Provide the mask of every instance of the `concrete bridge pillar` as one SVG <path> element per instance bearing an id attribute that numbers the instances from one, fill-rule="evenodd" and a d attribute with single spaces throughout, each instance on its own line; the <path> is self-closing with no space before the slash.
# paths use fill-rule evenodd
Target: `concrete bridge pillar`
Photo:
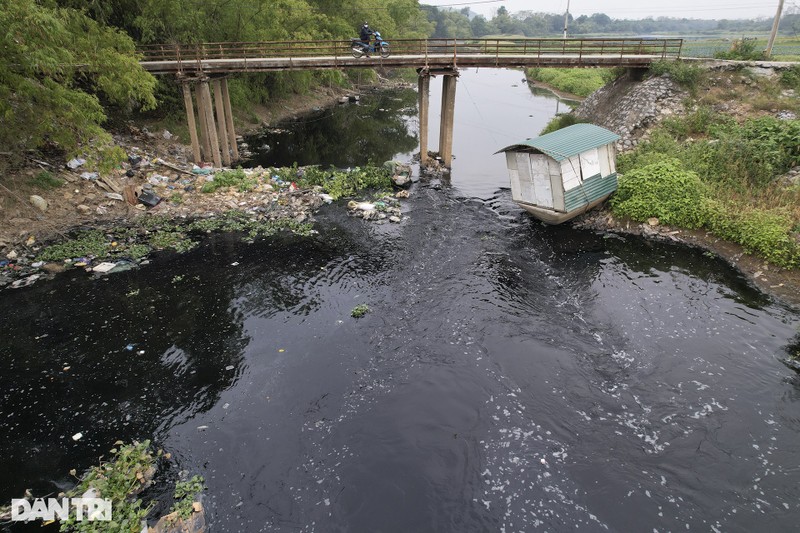
<path id="1" fill-rule="evenodd" d="M 198 114 L 198 118 L 200 133 L 200 140 L 202 151 L 202 157 L 197 162 L 206 161 L 211 160 L 211 147 L 206 114 L 205 96 L 199 84 L 195 84 L 195 89 L 196 105 Z"/>
<path id="2" fill-rule="evenodd" d="M 217 133 L 221 151 L 222 159 L 225 166 L 231 166 L 231 155 L 229 147 L 229 139 L 227 131 L 227 124 L 224 101 L 222 94 L 221 83 L 219 79 L 214 79 L 212 82 L 213 87 L 217 126 Z"/>
<path id="3" fill-rule="evenodd" d="M 195 84 L 195 94 L 197 106 L 197 121 L 195 117 L 190 80 L 181 80 L 194 161 L 198 163 L 211 160 L 216 167 L 230 166 L 233 161 L 238 160 L 239 156 L 227 83 L 226 79 L 216 79 L 210 82 L 213 87 L 213 97 L 209 85 L 209 79 L 200 79 Z M 200 132 L 199 139 L 197 134 L 198 125 Z M 214 114 L 216 110 L 216 121 Z"/>
<path id="4" fill-rule="evenodd" d="M 213 110 L 213 102 L 208 80 L 207 78 L 200 81 L 199 91 L 201 92 L 203 99 L 203 113 L 206 124 L 207 135 L 210 148 L 210 154 L 212 158 L 214 166 L 218 168 L 222 167 L 222 163 L 219 145 L 219 140 L 216 127 Z"/>
<path id="5" fill-rule="evenodd" d="M 420 149 L 420 164 L 424 166 L 428 161 L 428 131 L 429 103 L 430 73 L 420 70 L 418 78 L 418 93 L 419 121 Z"/>
<path id="6" fill-rule="evenodd" d="M 442 107 L 440 128 L 439 149 L 440 156 L 445 167 L 450 168 L 452 159 L 452 151 L 454 118 L 457 71 L 452 71 L 443 75 Z"/>
<path id="7" fill-rule="evenodd" d="M 193 161 L 198 164 L 201 160 L 201 155 L 200 146 L 198 138 L 193 104 L 190 85 L 188 81 L 183 81 L 182 86 L 187 118 L 189 133 L 192 147 Z"/>
<path id="8" fill-rule="evenodd" d="M 232 110 L 228 88 L 227 79 L 223 78 L 221 81 L 221 94 L 225 109 L 225 116 L 231 154 L 234 160 L 239 160 L 239 155 L 232 115 Z"/>

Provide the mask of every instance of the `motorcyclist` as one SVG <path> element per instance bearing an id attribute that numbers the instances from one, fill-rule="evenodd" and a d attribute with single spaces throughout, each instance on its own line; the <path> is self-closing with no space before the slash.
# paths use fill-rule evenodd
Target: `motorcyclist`
<path id="1" fill-rule="evenodd" d="M 370 46 L 370 42 L 371 36 L 375 33 L 369 26 L 365 21 L 360 30 L 360 37 L 361 41 L 364 46 L 366 52 L 366 56 L 369 57 Z"/>

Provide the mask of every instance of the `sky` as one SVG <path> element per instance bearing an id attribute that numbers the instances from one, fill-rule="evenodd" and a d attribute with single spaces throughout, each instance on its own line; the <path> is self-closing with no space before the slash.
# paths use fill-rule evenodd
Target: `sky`
<path id="1" fill-rule="evenodd" d="M 614 19 L 639 19 L 649 17 L 668 17 L 701 19 L 774 18 L 780 0 L 600 0 L 569 0 L 569 12 L 575 17 L 597 13 L 604 13 Z M 458 9 L 469 7 L 472 11 L 490 18 L 500 6 L 505 6 L 511 13 L 525 10 L 548 13 L 565 13 L 568 0 L 420 0 L 421 4 L 452 7 Z M 785 0 L 784 13 L 793 6 L 800 6 L 800 0 Z"/>

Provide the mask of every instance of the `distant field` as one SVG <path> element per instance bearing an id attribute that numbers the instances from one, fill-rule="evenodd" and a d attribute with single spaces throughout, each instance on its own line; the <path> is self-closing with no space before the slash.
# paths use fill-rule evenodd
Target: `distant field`
<path id="1" fill-rule="evenodd" d="M 652 37 L 661 38 L 683 38 L 684 42 L 681 54 L 684 57 L 714 57 L 715 53 L 729 50 L 734 41 L 743 37 L 756 39 L 757 49 L 762 50 L 767 47 L 767 38 L 761 35 L 738 35 L 732 34 L 700 35 L 676 35 L 664 34 Z M 778 37 L 773 47 L 772 59 L 780 61 L 800 61 L 800 37 Z M 518 40 L 528 38 L 522 35 L 488 35 L 480 39 Z M 628 36 L 605 34 L 593 34 L 589 35 L 574 35 L 569 38 L 620 38 Z M 557 38 L 555 35 L 548 38 Z"/>
<path id="2" fill-rule="evenodd" d="M 716 38 L 696 40 L 685 38 L 681 54 L 684 57 L 714 57 L 714 53 L 730 50 L 731 46 L 735 39 L 726 39 Z M 773 46 L 772 59 L 776 60 L 791 61 L 800 61 L 800 38 L 778 38 Z M 756 39 L 756 50 L 762 50 L 766 49 L 767 43 L 767 39 Z"/>

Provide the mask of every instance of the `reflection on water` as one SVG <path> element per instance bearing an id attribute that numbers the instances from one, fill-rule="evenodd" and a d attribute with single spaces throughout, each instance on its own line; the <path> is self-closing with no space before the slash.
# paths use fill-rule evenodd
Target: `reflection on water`
<path id="1" fill-rule="evenodd" d="M 138 270 L 93 280 L 80 273 L 4 294 L 0 304 L 0 425 L 5 468 L 0 474 L 0 500 L 7 500 L 31 486 L 40 495 L 66 486 L 69 468 L 86 469 L 117 440 L 153 438 L 175 457 L 179 468 L 204 475 L 208 488 L 205 504 L 213 531 L 693 531 L 792 531 L 799 511 L 800 391 L 796 372 L 782 363 L 797 345 L 798 312 L 774 304 L 727 265 L 694 249 L 539 224 L 514 206 L 506 190 L 491 193 L 486 201 L 464 196 L 475 183 L 453 171 L 453 189 L 435 190 L 417 183 L 407 204 L 407 222 L 383 226 L 348 217 L 339 203 L 319 212 L 319 235 L 311 239 L 275 238 L 249 245 L 224 235 L 183 256 L 164 255 Z M 349 312 L 364 302 L 372 311 L 357 321 Z"/>
<path id="2" fill-rule="evenodd" d="M 408 89 L 386 91 L 365 96 L 357 103 L 342 105 L 317 111 L 300 119 L 244 138 L 254 155 L 244 166 L 282 166 L 319 164 L 325 167 L 332 165 L 341 168 L 362 165 L 370 161 L 379 164 L 400 154 L 410 154 L 418 144 L 417 131 L 413 120 L 417 115 L 415 91 Z"/>

